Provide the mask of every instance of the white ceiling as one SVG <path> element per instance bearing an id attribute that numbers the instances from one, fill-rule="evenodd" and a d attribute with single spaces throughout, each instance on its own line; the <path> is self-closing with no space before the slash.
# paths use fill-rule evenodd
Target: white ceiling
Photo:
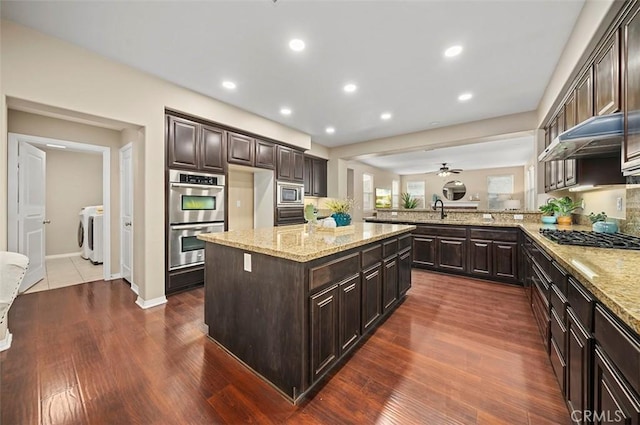
<path id="1" fill-rule="evenodd" d="M 282 0 L 181 2 L 82 1 L 2 1 L 2 17 L 85 47 L 100 54 L 310 134 L 313 141 L 330 147 L 535 109 L 583 5 L 583 0 L 461 1 L 318 1 Z M 458 43 L 465 49 L 457 58 L 443 58 L 444 49 Z M 296 54 L 287 47 L 291 38 L 302 38 L 308 47 Z M 346 95 L 341 88 L 349 81 L 358 84 L 357 92 Z M 456 96 L 469 90 L 475 97 L 466 103 L 459 103 Z M 220 87 L 225 78 L 238 83 L 234 92 Z M 388 111 L 394 115 L 390 121 L 380 121 L 380 113 Z M 287 105 L 294 113 L 286 118 L 278 111 Z M 336 127 L 333 136 L 324 133 L 327 126 Z M 455 167 L 463 167 L 456 158 L 447 158 Z"/>
<path id="2" fill-rule="evenodd" d="M 533 136 L 525 136 L 516 138 L 479 143 L 429 150 L 416 151 L 358 159 L 361 162 L 402 175 L 429 173 L 435 173 L 445 162 L 450 169 L 459 168 L 465 170 L 489 169 L 524 165 L 534 156 L 534 143 Z"/>

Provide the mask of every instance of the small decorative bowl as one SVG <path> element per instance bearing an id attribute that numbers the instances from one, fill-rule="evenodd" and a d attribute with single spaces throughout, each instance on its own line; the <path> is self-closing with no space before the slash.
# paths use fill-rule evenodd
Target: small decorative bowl
<path id="1" fill-rule="evenodd" d="M 555 224 L 556 222 L 556 217 L 554 216 L 542 216 L 541 219 L 543 224 Z"/>
<path id="2" fill-rule="evenodd" d="M 609 233 L 615 233 L 618 231 L 618 227 L 616 223 L 614 222 L 605 222 L 599 221 L 601 222 L 597 222 L 593 223 L 592 229 L 594 232 Z"/>

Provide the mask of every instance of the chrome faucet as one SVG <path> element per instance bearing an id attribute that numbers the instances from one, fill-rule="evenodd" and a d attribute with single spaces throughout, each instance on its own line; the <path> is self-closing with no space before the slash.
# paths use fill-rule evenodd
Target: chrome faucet
<path id="1" fill-rule="evenodd" d="M 444 219 L 447 215 L 444 211 L 444 204 L 442 200 L 441 199 L 437 199 L 435 202 L 433 207 L 432 208 L 434 211 L 437 210 L 438 203 L 440 203 L 441 207 L 441 219 Z"/>

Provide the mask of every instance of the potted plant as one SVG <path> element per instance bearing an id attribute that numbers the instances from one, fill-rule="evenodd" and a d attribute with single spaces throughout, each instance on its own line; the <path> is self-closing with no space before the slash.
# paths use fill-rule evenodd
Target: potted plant
<path id="1" fill-rule="evenodd" d="M 607 222 L 607 216 L 605 212 L 603 212 L 596 214 L 592 212 L 588 215 L 588 217 L 592 223 L 592 229 L 594 232 L 611 233 L 616 233 L 618 230 L 618 225 L 614 222 Z"/>
<path id="2" fill-rule="evenodd" d="M 354 200 L 349 198 L 343 199 L 332 199 L 327 201 L 325 205 L 333 212 L 332 216 L 336 223 L 336 226 L 348 226 L 351 222 L 351 218 L 350 213 L 354 205 Z"/>
<path id="3" fill-rule="evenodd" d="M 417 207 L 418 203 L 418 199 L 414 198 L 413 198 L 411 194 L 407 192 L 405 192 L 401 194 L 401 199 L 403 207 L 403 208 L 408 209 L 414 209 Z"/>
<path id="4" fill-rule="evenodd" d="M 581 207 L 581 201 L 574 201 L 568 197 L 563 197 L 553 201 L 556 206 L 557 210 L 557 221 L 559 225 L 572 225 L 572 219 L 571 215 L 576 209 Z"/>
<path id="5" fill-rule="evenodd" d="M 539 209 L 542 213 L 541 219 L 543 223 L 548 224 L 556 224 L 556 219 L 555 214 L 557 210 L 557 207 L 554 202 L 556 200 L 550 197 L 545 204 L 540 206 Z"/>

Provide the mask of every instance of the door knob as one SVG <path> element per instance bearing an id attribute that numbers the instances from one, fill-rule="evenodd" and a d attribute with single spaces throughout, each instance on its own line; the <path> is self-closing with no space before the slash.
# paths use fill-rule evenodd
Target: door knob
<path id="1" fill-rule="evenodd" d="M 130 222 L 126 222 L 125 221 L 124 226 L 127 227 L 131 226 L 132 223 Z"/>
<path id="2" fill-rule="evenodd" d="M 50 224 L 51 222 L 51 220 L 43 220 L 43 224 Z"/>

